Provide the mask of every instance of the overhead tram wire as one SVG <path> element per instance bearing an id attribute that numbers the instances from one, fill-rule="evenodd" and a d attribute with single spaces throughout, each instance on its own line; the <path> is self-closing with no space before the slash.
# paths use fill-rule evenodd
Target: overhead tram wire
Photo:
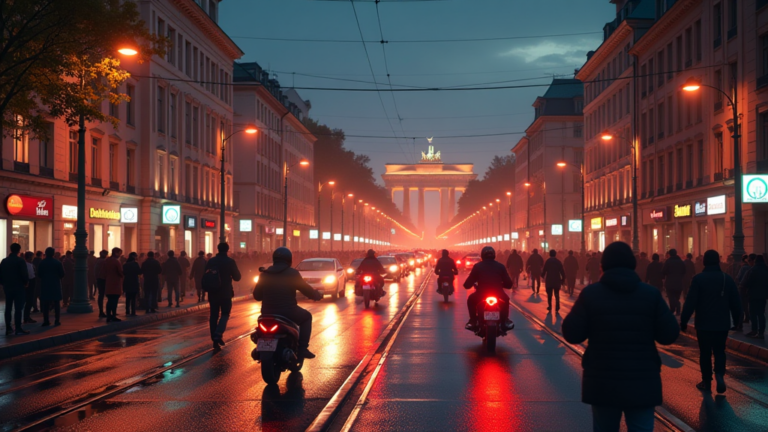
<path id="1" fill-rule="evenodd" d="M 604 32 L 598 32 L 593 31 L 589 32 L 567 33 L 544 35 L 516 36 L 481 38 L 453 39 L 436 39 L 414 40 L 363 40 L 362 43 L 367 44 L 378 44 L 382 43 L 391 44 L 440 43 L 460 43 L 483 42 L 539 39 L 561 37 L 567 37 L 591 35 L 601 34 Z M 232 36 L 233 39 L 259 40 L 279 42 L 325 43 L 360 43 L 361 41 L 346 39 L 313 39 L 291 38 L 262 37 L 244 36 Z M 354 0 L 359 2 L 361 0 Z"/>
<path id="2" fill-rule="evenodd" d="M 382 109 L 392 132 L 393 136 L 397 137 L 397 135 L 389 117 L 379 88 L 373 68 L 369 53 L 367 49 L 367 46 L 364 41 L 364 37 L 354 2 L 354 0 L 350 0 L 362 44 L 372 77 Z M 412 162 L 413 160 L 412 155 L 409 155 L 403 148 L 399 140 L 397 140 L 398 145 L 401 149 L 407 160 Z M 390 91 L 395 89 L 390 88 Z"/>

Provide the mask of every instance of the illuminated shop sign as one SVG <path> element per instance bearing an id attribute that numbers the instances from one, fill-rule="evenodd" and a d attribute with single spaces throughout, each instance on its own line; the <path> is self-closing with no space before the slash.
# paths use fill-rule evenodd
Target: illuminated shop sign
<path id="1" fill-rule="evenodd" d="M 300 230 L 293 230 L 293 236 L 296 237 L 300 237 L 301 234 Z"/>
<path id="2" fill-rule="evenodd" d="M 164 204 L 162 207 L 162 224 L 177 225 L 181 222 L 181 206 L 179 205 Z"/>
<path id="3" fill-rule="evenodd" d="M 248 219 L 241 219 L 239 222 L 239 227 L 240 232 L 252 232 L 252 220 Z"/>
<path id="4" fill-rule="evenodd" d="M 608 227 L 613 227 L 618 226 L 618 218 L 608 218 L 606 219 L 605 220 L 605 226 Z"/>
<path id="5" fill-rule="evenodd" d="M 590 222 L 590 225 L 592 230 L 598 230 L 602 229 L 603 225 L 603 219 L 602 217 L 598 217 L 596 218 L 592 218 Z"/>
<path id="6" fill-rule="evenodd" d="M 196 217 L 192 216 L 184 216 L 184 225 L 186 229 L 193 229 L 197 228 L 197 221 Z"/>
<path id="7" fill-rule="evenodd" d="M 217 226 L 217 221 L 203 218 L 201 218 L 200 221 L 200 226 L 204 229 L 215 229 Z"/>
<path id="8" fill-rule="evenodd" d="M 563 225 L 561 224 L 553 224 L 551 227 L 551 234 L 554 235 L 563 235 Z"/>
<path id="9" fill-rule="evenodd" d="M 697 216 L 705 216 L 707 213 L 707 203 L 705 202 L 696 202 L 694 205 L 694 215 Z"/>
<path id="10" fill-rule="evenodd" d="M 659 208 L 652 210 L 651 209 L 650 215 L 651 219 L 658 222 L 659 221 L 666 221 L 668 217 L 668 211 L 666 207 L 661 207 L 663 208 Z"/>
<path id="11" fill-rule="evenodd" d="M 620 222 L 621 226 L 629 226 L 631 222 L 631 219 L 630 215 L 622 215 L 620 218 Z"/>
<path id="12" fill-rule="evenodd" d="M 519 239 L 519 233 L 517 232 L 512 232 L 511 235 L 512 239 Z"/>
<path id="13" fill-rule="evenodd" d="M 66 205 L 62 205 L 62 217 L 63 219 L 67 219 L 76 220 L 77 218 L 77 213 L 78 207 L 76 206 Z"/>
<path id="14" fill-rule="evenodd" d="M 583 223 L 581 219 L 577 219 L 579 220 L 569 220 L 568 225 L 568 231 L 571 232 L 582 232 L 583 228 Z"/>
<path id="15" fill-rule="evenodd" d="M 276 228 L 275 230 L 275 234 L 278 235 L 283 235 L 284 233 L 284 229 L 282 228 Z"/>
<path id="16" fill-rule="evenodd" d="M 743 203 L 768 203 L 768 175 L 764 174 L 751 175 L 742 175 L 742 190 L 743 188 L 742 199 Z"/>
<path id="17" fill-rule="evenodd" d="M 138 208 L 126 207 L 120 208 L 120 219 L 121 223 L 138 223 Z"/>
<path id="18" fill-rule="evenodd" d="M 678 218 L 683 217 L 690 217 L 692 214 L 692 207 L 689 203 L 684 205 L 675 205 L 674 208 L 674 217 Z"/>
<path id="19" fill-rule="evenodd" d="M 309 239 L 318 239 L 319 232 L 318 231 L 318 230 L 310 230 L 309 233 Z"/>
<path id="20" fill-rule="evenodd" d="M 13 216 L 31 218 L 53 219 L 53 197 L 37 197 L 15 194 L 7 196 L 6 203 L 6 208 L 9 214 Z"/>
<path id="21" fill-rule="evenodd" d="M 726 195 L 719 195 L 721 196 L 709 197 L 707 200 L 707 215 L 717 215 L 726 213 Z"/>

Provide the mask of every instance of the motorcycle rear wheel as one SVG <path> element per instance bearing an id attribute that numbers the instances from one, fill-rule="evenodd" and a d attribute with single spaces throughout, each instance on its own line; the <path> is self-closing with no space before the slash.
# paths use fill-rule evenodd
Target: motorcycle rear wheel
<path id="1" fill-rule="evenodd" d="M 445 293 L 443 294 L 444 300 L 445 303 L 449 302 L 449 294 Z"/>
<path id="2" fill-rule="evenodd" d="M 281 372 L 275 363 L 274 352 L 266 351 L 260 351 L 259 356 L 261 363 L 261 369 L 262 377 L 265 383 L 269 385 L 277 384 L 280 378 Z"/>
<path id="3" fill-rule="evenodd" d="M 369 290 L 365 290 L 363 293 L 364 306 L 366 309 L 369 308 L 370 304 L 370 292 Z"/>
<path id="4" fill-rule="evenodd" d="M 486 335 L 485 339 L 487 352 L 495 355 L 496 343 L 497 333 L 497 329 L 495 325 L 493 326 L 486 326 Z"/>

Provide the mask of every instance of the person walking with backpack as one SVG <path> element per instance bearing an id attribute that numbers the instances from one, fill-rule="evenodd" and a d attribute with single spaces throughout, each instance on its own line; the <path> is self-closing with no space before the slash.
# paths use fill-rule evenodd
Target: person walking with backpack
<path id="1" fill-rule="evenodd" d="M 123 284 L 123 288 L 126 298 L 125 304 L 126 316 L 136 316 L 136 298 L 140 289 L 140 282 L 139 278 L 142 273 L 140 266 L 136 261 L 137 255 L 135 252 L 131 252 L 128 257 L 128 259 L 123 265 L 123 271 L 124 277 Z"/>
<path id="2" fill-rule="evenodd" d="M 707 250 L 704 255 L 704 271 L 693 278 L 689 290 L 688 296 L 685 300 L 680 320 L 680 327 L 684 332 L 687 328 L 687 324 L 695 311 L 695 320 L 696 334 L 700 351 L 700 366 L 702 381 L 695 386 L 700 390 L 710 392 L 712 376 L 712 356 L 715 360 L 714 370 L 718 393 L 723 393 L 727 390 L 724 378 L 726 358 L 725 349 L 732 318 L 735 326 L 740 326 L 742 317 L 741 304 L 737 287 L 732 277 L 721 270 L 719 253 L 714 250 Z"/>
<path id="3" fill-rule="evenodd" d="M 241 280 L 241 274 L 235 261 L 227 255 L 229 248 L 228 243 L 220 243 L 217 248 L 219 253 L 207 262 L 202 280 L 203 289 L 208 292 L 210 307 L 210 332 L 214 349 L 219 349 L 225 345 L 223 337 L 232 307 L 232 300 L 234 293 L 232 282 Z"/>

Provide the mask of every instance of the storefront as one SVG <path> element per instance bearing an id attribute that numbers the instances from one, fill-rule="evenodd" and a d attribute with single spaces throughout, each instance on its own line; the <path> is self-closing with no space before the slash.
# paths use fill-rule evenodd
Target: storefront
<path id="1" fill-rule="evenodd" d="M 184 215 L 184 250 L 189 255 L 193 257 L 197 256 L 197 252 L 199 249 L 196 242 L 197 238 L 198 226 L 197 217 L 190 215 Z"/>
<path id="2" fill-rule="evenodd" d="M 123 249 L 125 253 L 137 250 L 137 242 L 139 215 L 138 207 L 128 205 L 124 206 L 117 202 L 94 202 L 87 207 L 86 214 L 86 227 L 88 234 L 87 247 L 97 253 L 102 250 L 110 251 L 116 247 Z M 75 235 L 77 219 L 77 206 L 62 204 L 61 209 L 61 231 L 63 251 L 72 251 L 75 246 Z"/>
<path id="3" fill-rule="evenodd" d="M 590 234 L 588 237 L 589 244 L 587 246 L 588 250 L 593 251 L 601 251 L 605 249 L 606 241 L 606 234 L 604 230 L 605 224 L 603 216 L 599 217 L 594 217 L 590 218 Z"/>
<path id="4" fill-rule="evenodd" d="M 24 251 L 41 251 L 53 244 L 53 220 L 54 208 L 52 196 L 34 196 L 19 194 L 9 194 L 5 200 L 5 209 L 7 213 L 7 218 L 0 218 L 0 249 L 7 251 L 11 243 L 19 243 Z"/>

